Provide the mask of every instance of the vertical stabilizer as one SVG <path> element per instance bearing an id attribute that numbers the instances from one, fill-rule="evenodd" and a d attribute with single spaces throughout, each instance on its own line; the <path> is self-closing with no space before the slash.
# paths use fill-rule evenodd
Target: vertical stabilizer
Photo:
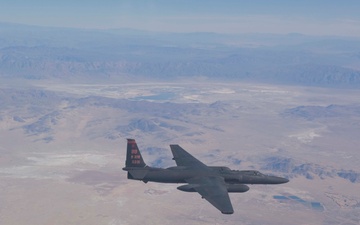
<path id="1" fill-rule="evenodd" d="M 127 152 L 126 165 L 127 169 L 129 167 L 137 167 L 142 168 L 146 166 L 146 165 L 142 157 L 138 147 L 136 143 L 135 139 L 127 139 Z"/>

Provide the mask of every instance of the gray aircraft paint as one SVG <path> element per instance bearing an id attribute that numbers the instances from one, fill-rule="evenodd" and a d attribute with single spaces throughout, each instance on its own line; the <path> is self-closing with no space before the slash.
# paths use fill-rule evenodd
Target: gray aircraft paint
<path id="1" fill-rule="evenodd" d="M 147 166 L 142 157 L 139 149 L 134 139 L 127 139 L 127 155 L 124 170 L 128 172 L 128 179 L 140 180 L 146 183 L 150 181 L 164 183 L 186 183 L 186 185 L 181 185 L 176 189 L 187 192 L 197 192 L 210 203 L 224 214 L 233 214 L 234 212 L 228 193 L 241 193 L 250 190 L 246 184 L 281 184 L 289 182 L 289 180 L 281 177 L 265 175 L 255 170 L 232 170 L 227 167 L 214 167 L 206 165 L 194 157 L 178 145 L 170 145 L 171 150 L 177 165 L 177 166 L 166 168 L 156 168 Z"/>

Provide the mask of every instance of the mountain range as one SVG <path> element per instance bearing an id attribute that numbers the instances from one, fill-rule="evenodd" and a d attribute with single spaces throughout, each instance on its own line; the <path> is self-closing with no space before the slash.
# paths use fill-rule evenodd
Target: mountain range
<path id="1" fill-rule="evenodd" d="M 235 35 L 210 33 L 159 33 L 125 29 L 113 30 L 91 30 L 42 27 L 0 23 L 0 77 L 7 78 L 46 79 L 109 79 L 129 79 L 164 80 L 193 79 L 197 77 L 214 80 L 232 80 L 284 84 L 335 87 L 347 87 L 356 88 L 360 87 L 360 40 L 352 38 L 338 37 L 315 37 L 298 34 L 279 35 L 267 34 L 239 34 Z"/>

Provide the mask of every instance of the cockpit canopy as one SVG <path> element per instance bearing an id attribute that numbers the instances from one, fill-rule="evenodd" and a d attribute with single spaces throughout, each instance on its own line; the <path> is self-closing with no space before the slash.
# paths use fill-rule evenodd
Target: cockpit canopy
<path id="1" fill-rule="evenodd" d="M 220 172 L 226 172 L 231 171 L 231 169 L 227 167 L 219 166 L 214 166 L 210 167 Z"/>
<path id="2" fill-rule="evenodd" d="M 247 175 L 258 176 L 266 176 L 258 171 L 254 170 L 241 170 L 243 171 L 239 171 Z"/>

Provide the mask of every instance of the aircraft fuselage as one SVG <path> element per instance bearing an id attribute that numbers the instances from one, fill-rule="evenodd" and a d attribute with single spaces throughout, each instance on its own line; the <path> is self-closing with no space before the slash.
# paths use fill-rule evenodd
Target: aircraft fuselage
<path id="1" fill-rule="evenodd" d="M 147 167 L 139 169 L 129 168 L 125 168 L 123 169 L 129 172 L 129 179 L 140 180 L 146 182 L 175 183 L 188 183 L 185 181 L 194 177 L 207 176 L 214 176 L 214 175 L 223 177 L 226 183 L 231 184 L 279 184 L 289 182 L 286 178 L 279 177 L 266 175 L 254 170 L 250 170 L 242 171 L 231 170 L 227 168 L 223 169 L 224 167 L 209 167 L 209 170 L 206 171 L 202 170 L 197 170 L 196 168 L 176 166 L 177 167 L 163 168 L 159 168 Z"/>

